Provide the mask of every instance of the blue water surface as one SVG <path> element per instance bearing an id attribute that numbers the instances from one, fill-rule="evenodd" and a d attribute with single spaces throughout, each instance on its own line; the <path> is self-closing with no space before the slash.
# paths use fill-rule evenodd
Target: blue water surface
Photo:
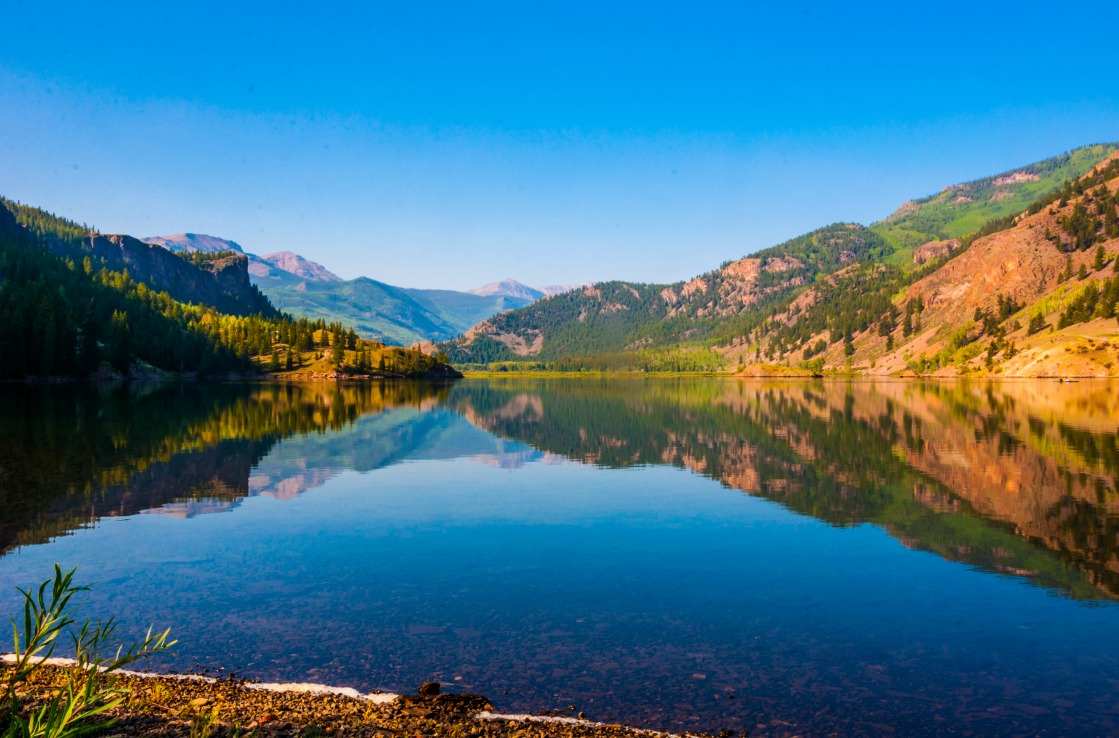
<path id="1" fill-rule="evenodd" d="M 1050 556 L 1073 581 L 1066 589 L 935 552 L 937 544 L 906 540 L 888 525 L 856 520 L 826 521 L 771 498 L 738 489 L 694 464 L 605 465 L 486 430 L 484 423 L 445 404 L 389 408 L 362 415 L 343 429 L 287 435 L 251 464 L 245 494 L 191 496 L 118 517 L 104 516 L 43 542 L 13 547 L 0 562 L 0 605 L 15 607 L 14 587 L 42 580 L 54 562 L 78 567 L 79 580 L 96 583 L 83 605 L 89 613 L 118 615 L 127 633 L 169 626 L 178 642 L 173 656 L 154 665 L 165 670 L 223 669 L 246 677 L 404 691 L 435 678 L 450 690 L 482 693 L 504 712 L 575 708 L 596 719 L 674 730 L 746 730 L 753 734 L 1100 735 L 1119 730 L 1119 609 L 1107 593 L 1079 598 L 1076 568 L 1035 544 L 1020 556 Z M 1005 523 L 973 517 L 958 525 L 985 525 L 982 535 L 1011 536 Z"/>

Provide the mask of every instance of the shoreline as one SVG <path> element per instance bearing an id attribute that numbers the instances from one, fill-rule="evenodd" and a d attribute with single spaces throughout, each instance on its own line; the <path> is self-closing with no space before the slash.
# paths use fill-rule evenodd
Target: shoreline
<path id="1" fill-rule="evenodd" d="M 675 733 L 589 719 L 582 713 L 570 714 L 555 710 L 529 714 L 495 713 L 493 704 L 483 695 L 456 693 L 431 694 L 425 684 L 421 694 L 362 693 L 354 688 L 295 682 L 261 682 L 234 676 L 216 677 L 201 674 L 116 671 L 112 676 L 132 694 L 110 713 L 115 722 L 97 733 L 109 736 L 133 736 L 179 738 L 262 735 L 307 738 L 314 736 L 350 736 L 384 738 L 669 738 L 707 738 L 711 733 Z M 66 673 L 75 663 L 72 659 L 54 658 L 43 661 L 30 686 L 48 691 L 63 685 Z M 0 679 L 11 667 L 12 653 L 0 653 Z M 733 732 L 720 732 L 726 738 Z"/>

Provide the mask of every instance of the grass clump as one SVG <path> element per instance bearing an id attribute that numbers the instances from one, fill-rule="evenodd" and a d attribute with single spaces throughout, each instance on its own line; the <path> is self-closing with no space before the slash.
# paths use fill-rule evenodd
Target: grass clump
<path id="1" fill-rule="evenodd" d="M 0 687 L 0 735 L 4 738 L 77 738 L 117 722 L 108 714 L 130 695 L 130 690 L 118 684 L 114 674 L 129 665 L 168 650 L 176 642 L 168 640 L 169 630 L 154 634 L 150 628 L 142 641 L 125 646 L 116 640 L 116 619 L 77 621 L 72 599 L 90 588 L 73 584 L 74 569 L 64 573 L 56 563 L 53 578 L 45 581 L 36 589 L 19 590 L 23 598 L 22 631 L 15 615 L 11 616 L 14 645 L 10 671 L 4 673 Z M 73 645 L 74 660 L 66 670 L 63 686 L 47 688 L 36 684 L 36 673 L 45 661 L 52 657 L 58 644 L 68 638 Z"/>

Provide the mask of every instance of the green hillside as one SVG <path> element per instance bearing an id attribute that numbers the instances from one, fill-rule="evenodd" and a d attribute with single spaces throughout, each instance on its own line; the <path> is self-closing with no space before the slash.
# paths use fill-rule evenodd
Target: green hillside
<path id="1" fill-rule="evenodd" d="M 403 291 L 421 305 L 441 318 L 453 330 L 449 336 L 440 336 L 435 340 L 441 340 L 459 335 L 477 323 L 505 311 L 519 308 L 531 303 L 530 299 L 498 294 L 485 296 L 450 290 L 426 289 L 414 289 L 408 288 Z"/>
<path id="2" fill-rule="evenodd" d="M 364 277 L 342 282 L 307 280 L 272 267 L 267 276 L 254 275 L 255 284 L 280 309 L 296 315 L 352 325 L 363 337 L 395 345 L 408 346 L 418 342 L 447 340 L 464 332 L 473 325 L 499 313 L 528 304 L 526 300 L 499 295 L 483 296 L 448 290 L 430 290 L 401 288 Z"/>
<path id="3" fill-rule="evenodd" d="M 787 304 L 803 287 L 840 268 L 879 261 L 891 254 L 891 248 L 877 233 L 856 224 L 838 223 L 814 231 L 737 262 L 730 262 L 687 283 L 651 284 L 608 282 L 541 300 L 527 307 L 498 315 L 476 328 L 471 336 L 440 344 L 453 362 L 475 366 L 518 361 L 545 362 L 558 369 L 634 368 L 652 370 L 707 370 L 719 368 L 727 361 L 709 347 L 758 331 L 772 310 Z"/>
<path id="4" fill-rule="evenodd" d="M 880 234 L 897 252 L 891 262 L 900 265 L 909 264 L 915 247 L 932 240 L 960 238 L 979 229 L 987 222 L 1021 212 L 1038 198 L 1055 191 L 1066 182 L 1083 176 L 1102 160 L 1119 149 L 1119 143 L 1106 143 L 1082 147 L 1061 155 L 995 175 L 946 188 L 938 193 L 906 203 L 889 217 L 870 226 L 872 230 Z"/>

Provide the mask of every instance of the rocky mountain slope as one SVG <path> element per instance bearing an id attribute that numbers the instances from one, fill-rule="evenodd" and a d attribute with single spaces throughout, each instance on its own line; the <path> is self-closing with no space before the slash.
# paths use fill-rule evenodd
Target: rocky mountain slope
<path id="1" fill-rule="evenodd" d="M 266 371 L 275 376 L 377 377 L 446 379 L 462 376 L 441 359 L 359 338 L 353 329 L 341 323 L 295 319 L 277 310 L 249 280 L 248 255 L 233 250 L 174 251 L 124 235 L 106 235 L 35 207 L 0 198 L 0 346 L 0 381 L 95 377 L 147 379 L 183 375 L 231 377 L 260 375 Z"/>
<path id="2" fill-rule="evenodd" d="M 345 280 L 319 264 L 291 251 L 281 251 L 261 256 L 261 260 L 283 271 L 308 280 L 337 283 Z"/>
<path id="3" fill-rule="evenodd" d="M 899 370 L 897 362 L 883 364 L 864 346 L 903 328 L 901 291 L 924 278 L 940 280 L 939 300 L 949 301 L 947 283 L 958 286 L 981 253 L 997 261 L 1017 236 L 996 235 L 1015 226 L 1014 217 L 1041 197 L 1053 196 L 1068 179 L 1080 177 L 1114 155 L 1119 145 L 1091 146 L 998 175 L 947 188 L 936 195 L 907 203 L 890 216 L 868 227 L 848 222 L 831 225 L 736 261 L 685 282 L 663 285 L 616 282 L 594 285 L 489 319 L 443 347 L 454 362 L 477 365 L 499 362 L 543 363 L 553 368 L 722 369 L 755 362 L 806 363 L 821 369 Z M 1052 291 L 1057 274 L 1052 260 L 1067 261 L 1052 244 L 1044 262 L 1051 273 L 1042 291 Z M 1051 221 L 1071 217 L 1077 203 L 1070 201 L 1053 214 L 1038 215 Z M 922 327 L 944 326 L 947 317 L 931 311 Z M 931 288 L 921 287 L 908 298 L 916 306 Z M 1095 258 L 1094 253 L 1073 258 L 1073 269 Z M 901 362 L 903 368 L 918 352 L 911 347 Z M 976 291 L 992 288 L 976 283 Z M 958 261 L 977 247 L 966 261 Z"/>
<path id="4" fill-rule="evenodd" d="M 791 309 L 773 317 L 777 328 L 762 338 L 758 346 L 768 359 L 790 364 L 815 353 L 824 366 L 847 367 L 864 373 L 983 374 L 1018 376 L 1113 376 L 1119 374 L 1119 327 L 1115 320 L 1119 281 L 1119 154 L 1112 154 L 1091 172 L 1053 194 L 1039 199 L 1021 213 L 993 225 L 959 252 L 937 258 L 931 266 L 902 278 L 883 269 L 836 277 L 797 298 L 806 308 L 798 314 Z M 860 305 L 852 295 L 857 292 L 865 296 Z"/>
<path id="5" fill-rule="evenodd" d="M 196 251 L 206 258 L 186 259 L 173 252 L 127 235 L 98 233 L 92 229 L 59 228 L 57 219 L 39 209 L 3 199 L 1 203 L 25 229 L 36 234 L 47 251 L 62 259 L 81 265 L 88 259 L 91 270 L 106 269 L 117 272 L 127 272 L 132 279 L 157 292 L 165 292 L 172 298 L 183 303 L 207 305 L 229 315 L 257 315 L 274 316 L 278 313 L 264 295 L 249 281 L 248 260 L 243 254 L 217 248 L 210 243 L 200 239 Z"/>

